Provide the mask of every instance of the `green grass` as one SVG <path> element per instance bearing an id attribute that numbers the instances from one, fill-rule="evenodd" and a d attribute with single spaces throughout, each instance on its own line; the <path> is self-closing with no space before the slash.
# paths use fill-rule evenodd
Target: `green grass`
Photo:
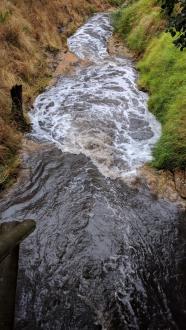
<path id="1" fill-rule="evenodd" d="M 0 24 L 2 24 L 6 22 L 8 18 L 11 14 L 10 11 L 6 11 L 4 12 L 0 12 Z"/>
<path id="2" fill-rule="evenodd" d="M 176 168 L 186 168 L 186 49 L 182 52 L 173 45 L 172 37 L 168 34 L 163 32 L 165 25 L 165 21 L 156 0 L 138 0 L 127 8 L 123 8 L 114 14 L 114 26 L 130 49 L 132 49 L 139 59 L 137 66 L 140 72 L 139 85 L 144 89 L 148 90 L 150 95 L 149 102 L 149 108 L 156 116 L 162 124 L 162 136 L 155 147 L 153 152 L 154 158 L 152 164 L 159 169 L 163 168 L 173 170 Z"/>
<path id="3" fill-rule="evenodd" d="M 157 0 L 141 0 L 133 3 L 133 4 L 123 8 L 114 13 L 113 18 L 115 29 L 122 37 L 127 44 L 130 49 L 134 51 L 138 55 L 144 52 L 147 46 L 149 41 L 156 35 L 158 35 L 162 28 L 165 24 L 160 7 L 157 5 Z"/>

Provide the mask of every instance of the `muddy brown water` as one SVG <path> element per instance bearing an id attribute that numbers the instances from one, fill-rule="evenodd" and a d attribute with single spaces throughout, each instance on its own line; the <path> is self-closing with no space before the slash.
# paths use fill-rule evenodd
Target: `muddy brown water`
<path id="1" fill-rule="evenodd" d="M 37 229 L 21 246 L 20 253 L 16 308 L 15 330 L 80 330 L 175 329 L 185 329 L 186 319 L 186 279 L 185 248 L 186 236 L 185 213 L 175 205 L 165 200 L 156 198 L 143 183 L 135 187 L 125 183 L 125 176 L 134 175 L 137 168 L 151 157 L 151 150 L 160 133 L 160 126 L 148 112 L 146 105 L 146 95 L 136 89 L 135 83 L 132 79 L 136 77 L 130 62 L 124 59 L 108 59 L 108 55 L 100 45 L 105 45 L 106 35 L 110 35 L 111 31 L 108 15 L 100 14 L 91 19 L 69 42 L 69 47 L 81 57 L 91 53 L 95 62 L 95 46 L 91 39 L 96 40 L 96 53 L 99 49 L 99 63 L 95 63 L 88 69 L 80 69 L 74 83 L 70 77 L 60 78 L 56 86 L 49 89 L 37 99 L 32 116 L 33 126 L 33 138 L 39 140 L 39 151 L 24 155 L 23 166 L 27 173 L 0 203 L 0 215 L 2 220 L 7 221 L 14 219 L 20 220 L 31 218 L 37 220 Z M 87 103 L 79 101 L 76 109 L 74 104 L 78 101 L 78 79 L 82 92 L 82 79 L 87 79 L 88 74 L 93 88 L 87 92 Z M 124 63 L 131 79 L 128 84 L 120 79 L 111 84 L 110 80 L 123 75 L 122 67 Z M 103 81 L 112 90 L 103 97 L 102 91 Z M 122 113 L 122 104 L 129 104 L 126 117 Z M 123 120 L 126 132 L 123 140 L 123 129 L 117 125 Z M 129 100 L 135 93 L 138 103 Z M 87 47 L 87 34 L 91 40 L 91 47 Z M 95 112 L 98 104 L 100 108 L 99 116 Z M 122 86 L 128 94 L 117 88 Z M 92 34 L 92 29 L 96 26 L 96 33 Z M 45 111 L 47 103 L 51 106 Z M 64 85 L 64 79 L 66 84 L 66 95 Z M 108 73 L 102 76 L 104 70 Z M 73 95 L 71 88 L 76 91 Z M 81 50 L 76 45 L 81 45 Z"/>

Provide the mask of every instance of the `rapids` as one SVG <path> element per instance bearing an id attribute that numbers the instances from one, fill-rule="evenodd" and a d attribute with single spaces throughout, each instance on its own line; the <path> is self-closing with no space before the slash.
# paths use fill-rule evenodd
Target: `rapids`
<path id="1" fill-rule="evenodd" d="M 108 14 L 98 14 L 91 19 L 68 40 L 69 49 L 82 59 L 89 59 L 92 63 L 88 67 L 77 69 L 74 75 L 60 77 L 55 85 L 36 98 L 31 118 L 33 125 L 33 133 L 37 136 L 54 142 L 62 151 L 77 154 L 81 153 L 89 157 L 98 168 L 102 174 L 113 178 L 124 177 L 134 173 L 139 166 L 152 159 L 151 154 L 151 149 L 160 136 L 161 128 L 153 115 L 147 110 L 147 94 L 137 89 L 136 82 L 137 74 L 133 67 L 132 62 L 123 58 L 109 56 L 107 49 L 107 41 L 111 34 L 111 24 Z"/>
<path id="2" fill-rule="evenodd" d="M 125 330 L 129 329 L 152 330 L 185 329 L 186 319 L 186 283 L 185 248 L 186 236 L 185 213 L 178 209 L 175 205 L 152 194 L 144 183 L 139 183 L 134 188 L 125 182 L 126 176 L 134 175 L 140 166 L 151 159 L 151 150 L 161 133 L 161 127 L 152 114 L 147 110 L 147 95 L 138 90 L 136 83 L 137 74 L 130 60 L 123 58 L 110 56 L 107 52 L 107 40 L 113 31 L 108 14 L 98 14 L 92 18 L 68 40 L 69 49 L 81 58 L 91 60 L 88 66 L 76 69 L 73 75 L 60 77 L 54 86 L 49 88 L 36 99 L 31 116 L 33 127 L 32 137 L 39 142 L 36 150 L 24 155 L 23 160 L 24 175 L 0 202 L 0 216 L 3 221 L 20 220 L 31 218 L 37 220 L 37 230 L 21 245 L 20 252 L 16 308 L 15 330 Z"/>

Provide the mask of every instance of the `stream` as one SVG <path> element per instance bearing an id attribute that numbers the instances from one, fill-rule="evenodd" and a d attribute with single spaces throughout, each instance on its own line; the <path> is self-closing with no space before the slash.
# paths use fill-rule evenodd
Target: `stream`
<path id="1" fill-rule="evenodd" d="M 21 244 L 20 253 L 16 307 L 15 330 L 125 330 L 129 329 L 152 330 L 185 329 L 186 319 L 186 234 L 185 213 L 172 203 L 164 199 L 158 199 L 148 188 L 144 182 L 134 186 L 128 183 L 129 178 L 135 177 L 140 166 L 152 159 L 152 149 L 161 134 L 161 126 L 147 108 L 148 95 L 138 89 L 136 82 L 137 74 L 132 62 L 126 58 L 108 55 L 107 42 L 112 33 L 110 16 L 104 13 L 95 15 L 68 40 L 68 49 L 81 59 L 90 61 L 86 66 L 77 66 L 71 75 L 60 76 L 55 84 L 37 97 L 30 115 L 33 128 L 30 138 L 37 142 L 39 151 L 23 155 L 23 166 L 27 174 L 0 202 L 0 216 L 3 221 L 30 219 L 35 219 L 37 223 L 37 230 Z"/>

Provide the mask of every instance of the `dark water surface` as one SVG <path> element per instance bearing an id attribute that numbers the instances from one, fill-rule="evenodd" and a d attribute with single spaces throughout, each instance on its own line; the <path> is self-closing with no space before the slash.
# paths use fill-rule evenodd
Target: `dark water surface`
<path id="1" fill-rule="evenodd" d="M 89 159 L 82 155 L 64 154 L 50 145 L 37 155 L 27 159 L 30 170 L 30 181 L 23 182 L 21 186 L 1 204 L 1 215 L 3 219 L 16 219 L 30 218 L 37 219 L 37 230 L 21 246 L 16 315 L 16 329 L 102 329 L 149 329 L 183 329 L 186 320 L 185 309 L 185 224 L 183 214 L 179 213 L 174 206 L 164 200 L 156 200 L 145 187 L 135 189 L 130 188 L 121 181 L 103 177 Z"/>
<path id="2" fill-rule="evenodd" d="M 71 92 L 66 94 L 65 100 L 60 101 L 60 91 L 64 82 L 62 77 L 57 86 L 57 105 L 54 112 L 44 113 L 48 97 L 55 100 L 55 88 L 49 90 L 37 99 L 33 116 L 34 135 L 55 142 L 59 149 L 52 143 L 41 145 L 40 150 L 24 157 L 23 165 L 27 171 L 27 175 L 0 203 L 0 217 L 6 221 L 16 219 L 21 220 L 31 218 L 37 220 L 37 230 L 21 245 L 19 266 L 15 330 L 105 330 L 150 329 L 155 330 L 186 329 L 186 275 L 185 248 L 186 236 L 185 213 L 178 210 L 176 206 L 165 200 L 158 200 L 143 183 L 135 188 L 127 185 L 124 180 L 125 174 L 134 172 L 138 166 L 151 157 L 151 149 L 159 135 L 159 125 L 146 109 L 146 104 L 129 106 L 127 116 L 123 116 L 121 100 L 119 105 L 111 105 L 111 100 L 118 100 L 115 94 L 118 84 L 113 85 L 107 101 L 101 94 L 103 109 L 96 117 L 95 104 L 100 105 L 98 89 L 93 100 L 93 90 L 88 92 L 88 105 L 83 103 L 76 111 Z M 71 38 L 69 44 L 74 52 L 79 40 L 83 40 L 81 50 L 78 48 L 80 58 L 87 55 L 87 39 L 81 31 L 77 32 L 75 45 Z M 127 151 L 119 141 L 123 133 L 117 124 L 125 120 L 127 135 Z M 89 137 L 100 142 L 98 147 L 85 147 L 85 142 Z M 106 66 L 107 55 L 99 43 L 100 64 L 102 60 Z M 135 90 L 137 100 L 143 103 L 146 99 L 145 94 Z M 109 31 L 105 14 L 92 19 L 91 23 L 104 17 L 105 31 Z M 136 88 L 133 82 L 126 85 L 120 81 L 124 89 Z M 131 98 L 130 90 L 127 95 L 123 92 L 123 103 Z M 91 37 L 97 40 L 89 26 L 85 28 Z M 96 47 L 92 41 L 91 54 L 95 55 L 94 51 Z M 43 97 L 41 108 L 41 116 L 37 107 Z M 91 66 L 90 74 L 99 72 Z M 67 76 L 67 86 L 69 91 L 71 82 Z M 100 156 L 107 147 L 108 154 Z M 138 131 L 151 132 L 149 136 Z M 139 139 L 131 137 L 138 132 Z M 89 73 L 85 69 L 84 78 Z M 106 136 L 101 135 L 101 127 Z M 96 23 L 99 40 L 99 27 Z M 81 71 L 80 81 L 84 77 Z M 92 99 L 93 108 L 89 107 Z M 140 150 L 144 157 L 140 158 Z M 78 99 L 78 93 L 73 97 Z M 64 101 L 67 105 L 64 111 Z M 111 142 L 108 146 L 108 136 Z M 81 121 L 79 116 L 82 110 Z M 99 81 L 103 82 L 103 77 Z M 128 151 L 133 150 L 133 154 Z"/>

